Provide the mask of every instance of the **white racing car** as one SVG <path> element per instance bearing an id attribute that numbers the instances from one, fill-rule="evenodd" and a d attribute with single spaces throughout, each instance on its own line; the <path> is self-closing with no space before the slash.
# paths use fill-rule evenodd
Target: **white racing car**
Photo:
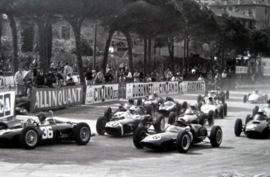
<path id="1" fill-rule="evenodd" d="M 257 90 L 256 90 L 252 92 L 247 94 L 248 95 L 244 95 L 243 100 L 244 103 L 248 102 L 253 103 L 265 103 L 268 99 L 268 95 L 266 94 L 264 94 L 260 92 Z"/>

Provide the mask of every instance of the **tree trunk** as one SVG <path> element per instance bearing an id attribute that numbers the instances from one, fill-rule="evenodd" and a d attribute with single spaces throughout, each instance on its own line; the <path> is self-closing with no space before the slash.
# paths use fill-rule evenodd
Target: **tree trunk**
<path id="1" fill-rule="evenodd" d="M 146 67 L 147 63 L 147 39 L 148 38 L 144 37 L 144 77 L 145 77 L 147 72 L 146 69 L 147 65 Z"/>
<path id="2" fill-rule="evenodd" d="M 2 54 L 2 45 L 1 41 L 2 35 L 2 26 L 3 18 L 3 14 L 0 13 L 0 51 Z"/>
<path id="3" fill-rule="evenodd" d="M 171 70 L 174 75 L 174 42 L 173 38 L 168 38 L 168 47 L 169 55 L 171 63 L 171 64 L 170 67 L 171 65 Z"/>
<path id="4" fill-rule="evenodd" d="M 46 40 L 47 46 L 47 56 L 48 66 L 50 66 L 52 54 L 52 39 L 53 41 L 52 32 L 52 26 L 51 24 L 47 26 L 46 31 L 47 38 L 46 36 L 46 38 L 47 42 Z"/>
<path id="5" fill-rule="evenodd" d="M 105 72 L 106 72 L 106 68 L 108 60 L 109 49 L 112 37 L 115 31 L 116 30 L 110 29 L 109 32 L 108 37 L 106 41 L 105 49 L 103 58 L 103 62 L 102 67 L 104 71 Z"/>
<path id="6" fill-rule="evenodd" d="M 133 72 L 134 74 L 133 59 L 132 44 L 132 40 L 130 35 L 129 32 L 126 31 L 122 31 L 126 38 L 128 47 L 129 64 L 129 68 L 132 74 Z"/>
<path id="7" fill-rule="evenodd" d="M 149 66 L 151 66 L 151 61 L 152 55 L 151 50 L 152 52 L 151 47 L 152 49 L 152 43 L 151 42 L 152 40 L 150 36 L 148 39 L 148 64 L 150 72 L 149 74 L 151 74 L 151 69 L 153 69 Z"/>
<path id="8" fill-rule="evenodd" d="M 16 23 L 14 16 L 12 14 L 8 14 L 8 17 L 12 33 L 13 49 L 13 73 L 15 74 L 16 71 L 18 71 L 19 62 L 18 61 L 18 37 Z"/>
<path id="9" fill-rule="evenodd" d="M 46 36 L 47 38 L 46 31 L 46 22 L 40 21 L 37 22 L 38 27 L 39 37 L 39 58 L 40 66 L 43 70 L 45 74 L 46 73 L 50 70 L 49 69 L 48 57 L 47 53 L 48 55 L 47 48 L 47 41 Z"/>

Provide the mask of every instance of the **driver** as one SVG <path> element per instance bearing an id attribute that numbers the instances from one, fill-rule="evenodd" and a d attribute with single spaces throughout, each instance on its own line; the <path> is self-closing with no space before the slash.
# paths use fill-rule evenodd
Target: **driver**
<path id="1" fill-rule="evenodd" d="M 208 104 L 214 105 L 214 101 L 212 97 L 209 97 L 207 101 Z"/>
<path id="2" fill-rule="evenodd" d="M 192 103 L 191 102 L 190 107 L 192 111 L 192 112 L 196 114 L 198 112 L 197 105 L 196 103 Z"/>
<path id="3" fill-rule="evenodd" d="M 50 125 L 49 121 L 47 121 L 46 117 L 47 119 L 47 114 L 43 112 L 41 112 L 36 115 L 37 116 L 39 120 L 42 125 Z"/>

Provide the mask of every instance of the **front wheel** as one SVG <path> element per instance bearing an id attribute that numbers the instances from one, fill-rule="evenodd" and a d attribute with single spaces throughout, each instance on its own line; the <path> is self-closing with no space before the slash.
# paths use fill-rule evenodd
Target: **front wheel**
<path id="1" fill-rule="evenodd" d="M 30 127 L 25 127 L 22 131 L 20 137 L 20 141 L 22 145 L 25 149 L 34 149 L 37 145 L 39 141 L 39 138 L 38 133 L 36 128 L 32 126 L 28 126 Z"/>
<path id="2" fill-rule="evenodd" d="M 75 142 L 79 145 L 84 145 L 88 144 L 89 140 L 90 142 L 91 134 L 91 130 L 88 124 L 86 123 L 79 123 L 75 126 L 74 131 Z"/>
<path id="3" fill-rule="evenodd" d="M 220 126 L 213 126 L 212 130 L 211 128 L 210 136 L 210 140 L 212 147 L 219 147 L 222 142 L 223 135 L 222 130 Z"/>
<path id="4" fill-rule="evenodd" d="M 227 116 L 227 104 L 225 102 L 224 107 L 224 116 Z"/>
<path id="5" fill-rule="evenodd" d="M 136 148 L 142 148 L 144 147 L 140 144 L 141 140 L 142 140 L 146 137 L 148 132 L 146 128 L 142 127 L 138 127 L 135 131 L 133 135 L 133 143 Z"/>
<path id="6" fill-rule="evenodd" d="M 104 112 L 104 117 L 106 117 L 108 121 L 111 119 L 112 115 L 112 111 L 111 107 L 110 107 L 106 108 L 106 110 Z"/>
<path id="7" fill-rule="evenodd" d="M 226 91 L 226 99 L 229 99 L 229 95 L 230 95 L 229 91 Z"/>
<path id="8" fill-rule="evenodd" d="M 159 133 L 165 130 L 165 120 L 163 116 L 162 115 L 158 115 L 153 125 L 155 129 L 156 132 Z"/>
<path id="9" fill-rule="evenodd" d="M 176 146 L 179 153 L 186 153 L 189 149 L 191 145 L 191 138 L 189 133 L 185 130 L 181 131 L 178 134 L 176 142 Z"/>
<path id="10" fill-rule="evenodd" d="M 242 120 L 241 119 L 237 119 L 235 123 L 234 130 L 235 136 L 239 137 L 242 131 Z"/>
<path id="11" fill-rule="evenodd" d="M 243 102 L 246 103 L 247 101 L 247 95 L 244 95 Z"/>
<path id="12" fill-rule="evenodd" d="M 168 124 L 172 125 L 176 120 L 176 116 L 175 112 L 170 112 L 168 120 Z"/>
<path id="13" fill-rule="evenodd" d="M 98 118 L 96 125 L 96 129 L 98 134 L 100 135 L 104 135 L 105 133 L 105 127 L 107 122 L 106 117 L 102 117 L 102 116 Z"/>
<path id="14" fill-rule="evenodd" d="M 214 123 L 214 113 L 211 109 L 211 111 L 209 111 L 208 116 L 208 122 L 209 126 L 212 126 Z"/>

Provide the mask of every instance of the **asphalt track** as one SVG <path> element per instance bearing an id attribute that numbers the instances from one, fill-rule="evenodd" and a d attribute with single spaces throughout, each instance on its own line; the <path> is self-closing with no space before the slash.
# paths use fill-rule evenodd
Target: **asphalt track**
<path id="1" fill-rule="evenodd" d="M 220 125 L 223 131 L 223 141 L 220 148 L 212 148 L 208 139 L 203 143 L 191 147 L 187 154 L 179 154 L 177 150 L 161 151 L 157 151 L 146 149 L 136 149 L 133 144 L 131 136 L 120 137 L 104 136 L 97 135 L 91 138 L 90 142 L 85 146 L 79 146 L 74 143 L 64 143 L 52 145 L 40 146 L 33 150 L 25 150 L 19 147 L 5 148 L 7 147 L 0 147 L 0 177 L 18 177 L 22 176 L 35 177 L 71 177 L 76 176 L 120 177 L 163 176 L 198 177 L 211 177 L 266 176 L 270 176 L 270 139 L 248 139 L 243 135 L 240 137 L 235 137 L 234 132 L 234 125 L 236 118 L 241 118 L 244 120 L 247 114 L 250 114 L 255 105 L 248 103 L 243 104 L 243 95 L 249 91 L 230 91 L 230 99 L 226 101 L 228 105 L 228 116 L 223 119 L 216 119 L 215 124 Z M 95 125 L 98 117 L 102 115 L 106 107 L 110 106 L 115 110 L 122 101 L 115 102 L 92 105 L 74 106 L 67 109 L 59 110 L 54 112 L 55 116 L 70 120 L 79 122 L 84 121 L 90 125 L 92 132 L 96 133 Z M 195 102 L 198 94 L 187 94 L 183 95 L 173 95 L 174 98 L 181 102 L 188 101 L 188 103 Z M 269 95 L 269 91 L 265 92 Z"/>

